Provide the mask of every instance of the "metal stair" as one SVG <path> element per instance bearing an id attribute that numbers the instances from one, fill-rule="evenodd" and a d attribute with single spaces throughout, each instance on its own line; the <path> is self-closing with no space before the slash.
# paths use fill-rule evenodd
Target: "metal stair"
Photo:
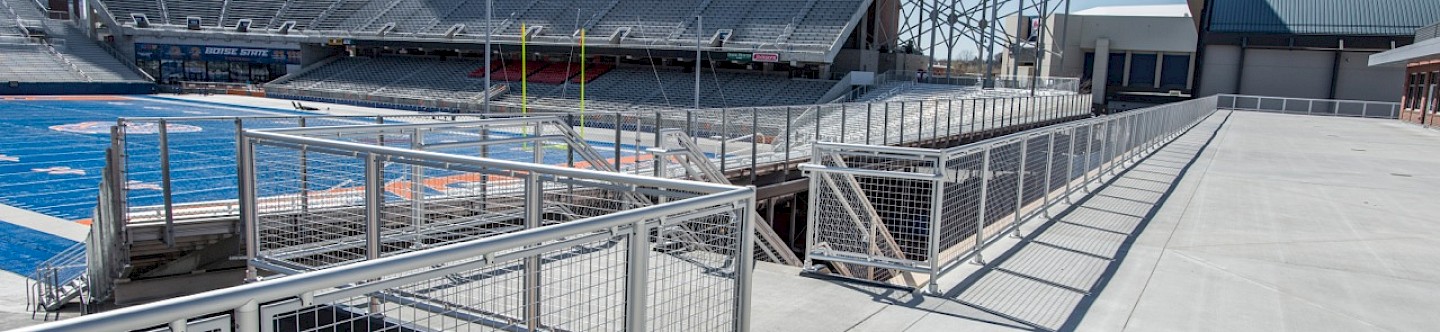
<path id="1" fill-rule="evenodd" d="M 31 309 L 32 317 L 44 310 L 44 319 L 48 320 L 51 314 L 62 308 L 73 300 L 79 298 L 83 304 L 86 300 L 85 295 L 88 289 L 88 279 L 86 275 L 86 244 L 82 242 L 74 245 L 51 258 L 39 264 L 27 279 L 27 307 Z"/>
<path id="2" fill-rule="evenodd" d="M 662 130 L 657 134 L 661 137 L 657 146 L 650 151 L 657 156 L 653 159 L 657 177 L 672 178 L 714 183 L 730 184 L 730 182 L 720 169 L 714 164 L 694 142 L 692 138 L 679 129 L 671 128 Z M 757 222 L 755 229 L 756 244 L 755 257 L 758 260 L 799 267 L 802 261 L 784 243 L 768 222 Z M 758 213 L 752 210 L 752 219 L 759 221 L 764 220 Z"/>

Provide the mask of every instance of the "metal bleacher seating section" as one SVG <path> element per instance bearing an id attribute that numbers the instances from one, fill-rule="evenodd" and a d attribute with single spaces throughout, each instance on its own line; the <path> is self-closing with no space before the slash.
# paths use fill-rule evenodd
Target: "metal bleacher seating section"
<path id="1" fill-rule="evenodd" d="M 49 21 L 34 1 L 16 0 L 0 0 L 0 81 L 35 82 L 110 82 L 143 81 L 141 77 L 74 27 L 63 21 Z M 46 33 L 45 39 L 33 38 L 19 27 L 23 21 L 30 25 L 43 25 Z"/>
<path id="2" fill-rule="evenodd" d="M 393 56 L 377 58 L 355 57 L 341 58 L 303 74 L 271 83 L 275 87 L 294 89 L 427 99 L 477 101 L 484 96 L 483 76 L 476 75 L 476 68 L 483 68 L 483 61 Z M 587 85 L 587 108 L 599 110 L 639 110 L 669 108 L 688 108 L 693 106 L 694 74 L 671 69 L 655 71 L 648 67 L 595 65 L 603 74 L 588 74 L 593 78 Z M 702 77 L 701 107 L 710 108 L 812 104 L 832 88 L 835 81 L 794 80 L 778 76 L 724 71 L 714 72 L 706 71 Z M 572 72 L 566 73 L 566 64 L 548 65 L 545 70 L 532 69 L 549 84 L 531 81 L 528 90 L 529 104 L 539 107 L 573 108 L 578 104 L 579 86 L 578 67 L 571 67 Z M 522 101 L 518 82 L 506 82 L 499 79 L 507 70 L 518 81 L 518 63 L 506 63 L 494 73 L 495 84 L 512 84 L 510 91 L 496 98 L 496 102 L 518 104 Z"/>
<path id="3" fill-rule="evenodd" d="M 68 69 L 52 54 L 41 45 L 13 44 L 0 44 L 0 76 L 3 81 L 38 82 L 63 82 L 86 81 L 81 73 Z"/>
<path id="4" fill-rule="evenodd" d="M 514 37 L 521 33 L 521 24 L 545 27 L 540 35 L 568 37 L 579 28 L 587 28 L 591 36 L 608 36 L 623 27 L 631 27 L 630 38 L 664 43 L 687 44 L 698 36 L 706 40 L 723 28 L 734 30 L 728 46 L 745 48 L 828 50 L 836 43 L 844 29 L 861 9 L 864 0 L 710 0 L 688 1 L 656 0 L 498 0 L 493 2 L 494 30 L 497 35 Z M 273 29 L 286 21 L 295 21 L 299 29 L 346 34 L 377 31 L 387 24 L 395 23 L 391 36 L 436 37 L 457 23 L 466 25 L 464 35 L 475 36 L 484 35 L 484 2 L 480 0 L 435 1 L 417 0 L 102 0 L 109 12 L 121 22 L 128 25 L 131 13 L 146 14 L 154 24 L 184 25 L 187 16 L 199 16 L 206 27 L 233 27 L 239 19 L 252 19 L 252 29 Z M 702 16 L 704 31 L 700 31 L 695 16 Z"/>
<path id="5" fill-rule="evenodd" d="M 857 99 L 858 101 L 881 102 L 946 99 L 996 98 L 1013 97 L 1027 94 L 1028 90 L 1024 89 L 1003 88 L 983 89 L 977 86 L 960 86 L 947 84 L 918 83 L 906 81 L 886 83 L 874 88 L 869 92 Z M 1073 94 L 1073 92 L 1048 89 L 1035 90 L 1036 95 L 1044 96 Z"/>

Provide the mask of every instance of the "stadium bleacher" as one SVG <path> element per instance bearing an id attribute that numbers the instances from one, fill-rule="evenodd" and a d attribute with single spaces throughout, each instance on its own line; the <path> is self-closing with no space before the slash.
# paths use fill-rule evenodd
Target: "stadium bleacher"
<path id="1" fill-rule="evenodd" d="M 517 60 L 502 62 L 502 65 L 492 73 L 492 80 L 507 81 L 520 81 L 523 76 L 532 75 L 544 69 L 549 64 L 545 62 L 531 61 L 524 64 Z"/>
<path id="2" fill-rule="evenodd" d="M 65 24 L 63 29 L 52 29 L 53 40 L 58 41 L 63 40 L 63 43 L 56 43 L 56 49 L 66 58 L 91 77 L 93 81 L 107 82 L 118 81 L 124 81 L 133 82 L 146 80 L 120 60 L 112 55 L 76 28 Z"/>
<path id="3" fill-rule="evenodd" d="M 140 82 L 145 80 L 114 57 L 71 27 L 62 30 L 52 32 L 63 38 L 52 38 L 49 44 L 25 41 L 17 43 L 0 43 L 0 81 L 33 82 Z"/>
<path id="4" fill-rule="evenodd" d="M 580 74 L 580 63 L 564 63 L 562 64 L 555 64 L 547 66 L 529 76 L 529 82 L 548 84 L 562 84 L 569 80 L 572 76 Z"/>
<path id="5" fill-rule="evenodd" d="M 71 70 L 53 54 L 40 45 L 12 44 L 0 44 L 0 77 L 4 77 L 6 81 L 35 82 L 67 82 L 88 81 L 81 73 Z"/>
<path id="6" fill-rule="evenodd" d="M 1017 97 L 1030 94 L 1028 89 L 1001 88 L 983 89 L 976 85 L 967 86 L 961 85 L 925 83 L 919 83 L 908 81 L 897 81 L 876 86 L 856 101 L 879 102 L 950 99 Z M 1073 92 L 1058 90 L 1041 89 L 1034 92 L 1039 96 L 1062 95 L 1073 94 Z"/>
<path id="7" fill-rule="evenodd" d="M 585 73 L 582 75 L 577 75 L 569 81 L 573 83 L 580 83 L 582 80 L 586 83 L 590 83 L 602 75 L 606 74 L 611 70 L 615 68 L 615 66 L 607 64 L 593 64 L 587 67 Z"/>
<path id="8" fill-rule="evenodd" d="M 474 60 L 438 59 L 429 57 L 391 56 L 379 58 L 343 57 L 303 74 L 269 84 L 273 87 L 303 91 L 338 92 L 432 100 L 477 101 L 484 96 L 484 77 L 473 75 L 485 62 Z M 687 108 L 693 106 L 694 75 L 671 68 L 653 69 L 645 66 L 628 66 L 599 65 L 587 69 L 587 108 L 601 110 L 639 110 L 669 108 Z M 797 80 L 779 76 L 721 70 L 717 72 L 707 71 L 702 76 L 701 106 L 708 108 L 813 104 L 834 86 L 835 81 Z M 579 104 L 578 64 L 556 63 L 542 69 L 534 69 L 528 89 L 529 105 L 569 109 Z M 512 84 L 510 92 L 494 99 L 497 103 L 519 105 L 521 101 L 518 61 L 507 62 L 494 73 L 495 84 Z M 537 76 L 547 77 L 553 73 L 554 77 L 545 78 L 545 84 L 533 79 Z M 505 82 L 502 75 L 512 75 L 514 82 Z M 532 69 L 542 63 L 532 62 Z M 787 89 L 774 89 L 782 85 Z"/>
<path id="9" fill-rule="evenodd" d="M 757 49 L 797 48 L 827 50 L 836 44 L 846 26 L 856 17 L 864 0 L 737 0 L 713 1 L 625 0 L 498 0 L 493 2 L 494 31 L 497 36 L 519 37 L 522 24 L 544 27 L 541 36 L 567 38 L 579 28 L 588 28 L 591 36 L 608 36 L 625 27 L 631 28 L 630 38 L 648 40 L 647 44 L 689 45 L 698 37 L 706 41 L 720 30 L 729 29 L 733 34 L 727 47 Z M 184 26 L 187 16 L 199 16 L 205 27 L 233 27 L 239 19 L 251 19 L 254 29 L 274 28 L 286 21 L 296 21 L 298 29 L 342 34 L 373 33 L 392 22 L 395 26 L 388 36 L 438 37 L 455 24 L 465 24 L 465 36 L 484 35 L 485 5 L 479 0 L 439 1 L 415 0 L 292 0 L 280 1 L 246 0 L 102 0 L 111 15 L 124 24 L 130 24 L 131 13 L 146 14 L 154 24 Z M 696 16 L 703 16 L 703 25 L 696 21 Z"/>

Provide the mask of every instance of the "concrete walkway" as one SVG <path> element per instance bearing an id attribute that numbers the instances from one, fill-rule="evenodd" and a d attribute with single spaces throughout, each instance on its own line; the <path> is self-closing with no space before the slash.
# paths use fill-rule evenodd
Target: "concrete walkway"
<path id="1" fill-rule="evenodd" d="M 757 331 L 926 331 L 1047 330 L 1121 331 L 1427 330 L 1440 324 L 1440 276 L 1440 225 L 1432 216 L 1440 214 L 1440 205 L 1425 203 L 1440 192 L 1440 177 L 1424 171 L 1440 168 L 1440 133 L 1391 121 L 1235 112 L 1220 112 L 1119 177 L 1047 220 L 1035 220 L 1022 227 L 1024 239 L 1008 239 L 985 252 L 994 259 L 983 266 L 970 264 L 940 279 L 948 290 L 941 296 L 917 296 L 898 290 L 796 276 L 794 269 L 766 265 L 757 273 L 753 329 Z"/>
<path id="2" fill-rule="evenodd" d="M 1278 331 L 1430 331 L 1440 324 L 1440 255 L 1440 205 L 1434 204 L 1440 189 L 1440 133 L 1394 121 L 1316 117 L 1236 112 L 1151 221 L 1150 230 L 1140 237 L 1127 259 L 1080 325 L 1084 330 Z"/>

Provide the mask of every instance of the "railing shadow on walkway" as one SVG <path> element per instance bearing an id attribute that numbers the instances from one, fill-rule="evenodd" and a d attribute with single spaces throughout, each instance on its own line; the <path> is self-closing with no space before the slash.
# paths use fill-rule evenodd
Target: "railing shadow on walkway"
<path id="1" fill-rule="evenodd" d="M 1018 239 L 1018 243 L 938 295 L 917 296 L 899 288 L 835 280 L 833 284 L 870 295 L 875 302 L 906 307 L 932 314 L 990 324 L 998 328 L 1025 331 L 1074 331 L 1127 257 L 1136 240 L 1146 229 L 1177 187 L 1180 180 L 1190 169 L 1228 121 L 1230 112 L 1217 112 L 1190 131 L 1114 175 L 1088 195 L 1064 198 L 1074 202 L 1047 218 L 1032 231 Z"/>
<path id="2" fill-rule="evenodd" d="M 1005 317 L 1037 331 L 1070 331 L 1076 328 L 1127 257 L 1135 243 L 1174 192 L 1180 181 L 1210 144 L 1227 121 L 1230 113 L 1215 113 L 1210 119 L 1103 183 L 1094 191 L 1080 198 L 1026 235 L 1014 246 L 944 293 L 943 298 L 987 313 Z"/>

